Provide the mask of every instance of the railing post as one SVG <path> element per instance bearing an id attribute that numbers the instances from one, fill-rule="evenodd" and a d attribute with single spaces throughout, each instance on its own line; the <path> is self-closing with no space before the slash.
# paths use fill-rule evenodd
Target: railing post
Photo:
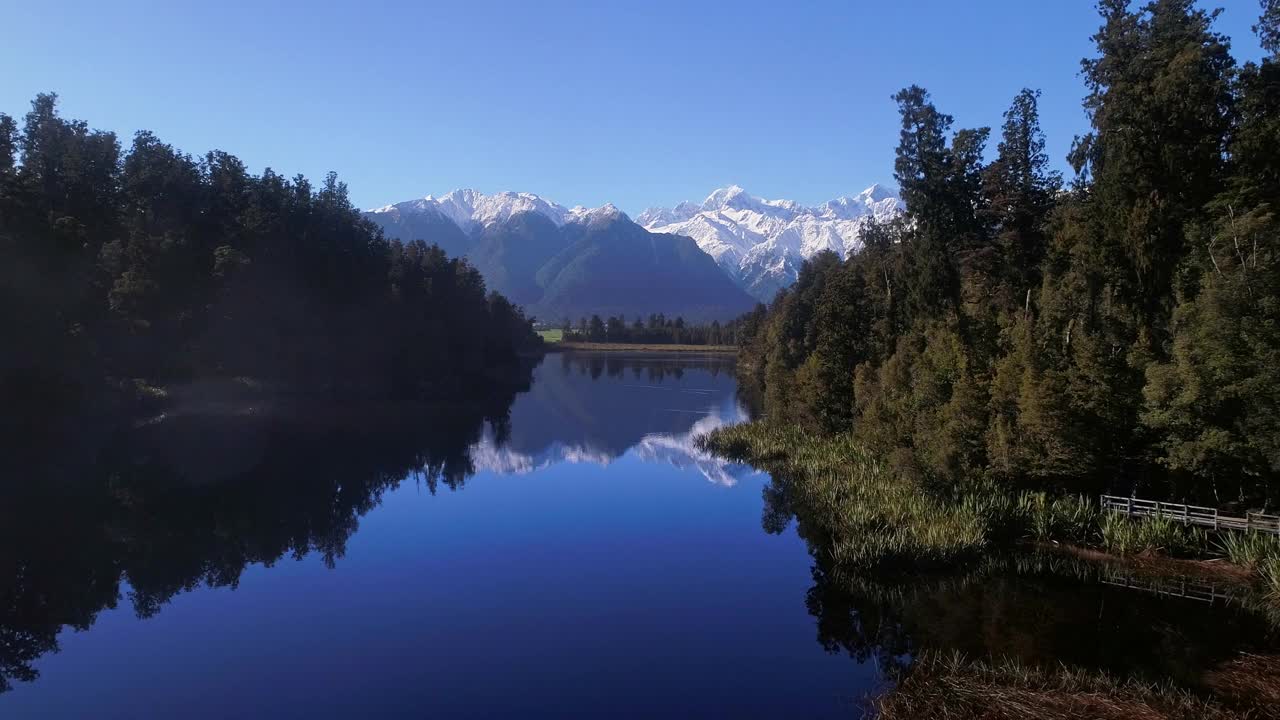
<path id="1" fill-rule="evenodd" d="M 1131 496 L 1127 498 L 1126 516 L 1132 516 L 1133 512 L 1133 497 Z"/>
<path id="2" fill-rule="evenodd" d="M 1218 516 L 1218 510 L 1215 508 L 1213 511 L 1213 526 L 1215 531 L 1219 531 Z"/>
<path id="3" fill-rule="evenodd" d="M 1154 517 L 1160 517 L 1162 513 L 1161 512 L 1161 504 L 1159 501 L 1155 501 Z"/>
<path id="4" fill-rule="evenodd" d="M 1189 506 L 1185 504 L 1183 505 L 1184 513 L 1183 511 L 1184 522 L 1184 526 L 1187 526 L 1189 523 Z"/>

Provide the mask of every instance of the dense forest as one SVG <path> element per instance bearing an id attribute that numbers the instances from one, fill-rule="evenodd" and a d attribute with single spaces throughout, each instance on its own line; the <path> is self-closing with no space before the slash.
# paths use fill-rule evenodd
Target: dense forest
<path id="1" fill-rule="evenodd" d="M 254 176 L 237 157 L 216 150 L 196 159 L 140 131 L 125 152 L 116 136 L 58 116 L 55 95 L 39 95 L 21 123 L 0 113 L 0 348 L 0 390 L 3 396 L 47 408 L 58 398 L 73 400 L 109 388 L 130 388 L 212 377 L 244 377 L 285 389 L 347 397 L 439 397 L 521 371 L 520 353 L 540 343 L 520 309 L 498 294 L 487 293 L 481 277 L 469 264 L 421 242 L 389 241 L 350 204 L 345 186 L 331 173 L 318 188 L 300 176 L 289 179 L 268 169 Z"/>
<path id="2" fill-rule="evenodd" d="M 670 318 L 661 313 L 649 314 L 647 320 L 638 316 L 629 324 L 623 316 L 611 316 L 602 319 L 599 315 L 580 318 L 575 326 L 567 317 L 561 325 L 564 341 L 606 343 L 709 345 L 736 345 L 740 337 L 739 333 L 743 320 L 739 318 L 722 324 L 718 320 L 703 324 L 687 324 L 682 316 Z"/>
<path id="3" fill-rule="evenodd" d="M 1267 54 L 1260 62 L 1236 63 L 1227 38 L 1214 31 L 1215 12 L 1199 10 L 1191 0 L 1156 0 L 1136 9 L 1125 0 L 1101 0 L 1096 57 L 1082 61 L 1091 131 L 1075 140 L 1069 159 L 1075 174 L 1068 182 L 1051 170 L 1037 114 L 1038 91 L 1025 90 L 1013 98 L 993 154 L 987 152 L 989 128 L 961 129 L 917 86 L 895 95 L 902 122 L 894 172 L 907 208 L 903 219 L 871 229 L 864 251 L 844 261 L 829 253 L 806 262 L 795 285 L 742 320 L 740 367 L 763 390 L 768 418 L 846 434 L 887 459 L 893 470 L 944 488 L 978 480 L 1014 486 L 1083 487 L 1120 477 L 1174 494 L 1274 502 L 1280 467 L 1280 86 L 1280 4 L 1266 0 L 1256 30 Z"/>

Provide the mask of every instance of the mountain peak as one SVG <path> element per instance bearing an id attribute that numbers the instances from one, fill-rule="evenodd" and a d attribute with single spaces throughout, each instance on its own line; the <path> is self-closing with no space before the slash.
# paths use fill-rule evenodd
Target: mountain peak
<path id="1" fill-rule="evenodd" d="M 743 287 L 760 299 L 769 300 L 779 287 L 784 287 L 794 280 L 801 260 L 825 250 L 831 250 L 843 257 L 862 248 L 861 238 L 869 219 L 887 221 L 902 210 L 894 190 L 876 183 L 856 195 L 838 198 L 813 208 L 788 200 L 767 200 L 750 195 L 736 184 L 713 191 L 700 206 L 685 202 L 672 209 L 648 209 L 638 219 L 639 224 L 652 231 L 684 235 L 693 239 L 703 251 L 709 254 Z"/>
<path id="2" fill-rule="evenodd" d="M 702 205 L 703 209 L 716 209 L 724 207 L 741 198 L 750 198 L 751 196 L 739 185 L 734 184 L 729 186 L 717 189 L 707 196 Z"/>
<path id="3" fill-rule="evenodd" d="M 619 219 L 629 220 L 627 215 L 610 202 L 599 207 L 591 209 L 580 206 L 573 207 L 568 213 L 568 221 L 591 224 L 607 222 Z"/>
<path id="4" fill-rule="evenodd" d="M 470 188 L 458 188 L 438 197 L 430 194 L 419 200 L 391 205 L 370 211 L 376 214 L 393 210 L 424 212 L 435 211 L 451 220 L 466 233 L 495 223 L 502 222 L 519 213 L 533 212 L 544 216 L 559 226 L 569 220 L 569 211 L 562 206 L 531 193 L 506 191 L 489 194 Z"/>
<path id="5" fill-rule="evenodd" d="M 408 201 L 366 213 L 366 217 L 382 227 L 386 237 L 437 243 L 451 254 L 465 256 L 485 278 L 486 286 L 525 308 L 530 315 L 557 319 L 595 313 L 628 315 L 656 312 L 692 320 L 729 319 L 749 310 L 755 301 L 710 257 L 697 249 L 690 238 L 649 233 L 610 202 L 596 208 L 566 208 L 531 193 L 503 192 L 489 194 L 461 188 L 441 196 Z"/>
<path id="6" fill-rule="evenodd" d="M 897 200 L 897 192 L 879 183 L 875 183 L 870 186 L 858 194 L 858 196 L 869 199 L 873 201 L 879 201 L 892 198 Z"/>

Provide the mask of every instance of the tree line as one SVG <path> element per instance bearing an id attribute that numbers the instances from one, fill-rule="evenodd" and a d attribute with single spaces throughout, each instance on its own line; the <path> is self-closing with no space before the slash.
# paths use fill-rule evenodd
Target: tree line
<path id="1" fill-rule="evenodd" d="M 566 317 L 561 324 L 564 341 L 606 343 L 710 345 L 736 345 L 740 338 L 741 319 L 735 319 L 722 324 L 717 320 L 707 324 L 688 324 L 682 317 L 668 318 L 663 313 L 650 314 L 647 320 L 638 316 L 629 324 L 623 316 L 611 316 L 602 319 L 599 315 L 580 318 L 576 326 Z"/>
<path id="2" fill-rule="evenodd" d="M 991 161 L 986 162 L 989 128 L 958 129 L 922 88 L 911 86 L 894 95 L 902 120 L 894 170 L 907 210 L 899 220 L 869 228 L 864 250 L 844 261 L 828 253 L 805 262 L 796 284 L 740 320 L 740 367 L 763 390 L 767 416 L 836 433 L 852 432 L 897 468 L 943 488 L 977 479 L 1050 487 L 1121 477 L 1226 499 L 1272 495 L 1280 472 L 1280 137 L 1280 2 L 1265 0 L 1256 31 L 1267 54 L 1260 62 L 1237 63 L 1209 13 L 1190 0 L 1157 0 L 1133 9 L 1126 0 L 1101 0 L 1096 56 L 1082 61 L 1091 131 L 1075 140 L 1069 158 L 1075 176 L 1067 181 L 1050 169 L 1037 111 L 1039 92 L 1026 89 L 1013 98 Z"/>
<path id="3" fill-rule="evenodd" d="M 435 397 L 493 377 L 497 370 L 518 367 L 517 355 L 540 342 L 520 309 L 487 289 L 471 265 L 423 243 L 388 240 L 350 204 L 346 187 L 331 172 L 317 188 L 301 175 L 289 179 L 269 169 L 253 175 L 239 159 L 219 150 L 194 158 L 142 130 L 125 151 L 116 135 L 58 115 L 55 94 L 38 95 L 21 122 L 0 113 L 0 387 L 10 397 L 26 393 L 39 402 L 138 380 L 155 383 L 209 376 L 250 376 L 302 390 L 366 396 L 393 393 Z"/>

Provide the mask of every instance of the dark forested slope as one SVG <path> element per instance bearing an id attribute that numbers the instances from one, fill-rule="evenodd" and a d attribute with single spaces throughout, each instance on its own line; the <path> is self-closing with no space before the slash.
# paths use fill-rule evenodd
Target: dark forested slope
<path id="1" fill-rule="evenodd" d="M 45 406 L 101 389 L 211 377 L 250 377 L 293 389 L 341 395 L 439 397 L 496 377 L 519 365 L 518 353 L 539 343 L 522 311 L 500 295 L 488 293 L 478 271 L 425 243 L 389 241 L 349 203 L 346 187 L 330 174 L 318 188 L 302 177 L 287 178 L 268 169 L 255 176 L 236 157 L 216 150 L 197 158 L 179 151 L 147 132 L 138 132 L 126 151 L 116 136 L 58 116 L 54 95 L 40 95 L 20 123 L 0 113 L 0 388 L 9 399 L 24 399 Z"/>

